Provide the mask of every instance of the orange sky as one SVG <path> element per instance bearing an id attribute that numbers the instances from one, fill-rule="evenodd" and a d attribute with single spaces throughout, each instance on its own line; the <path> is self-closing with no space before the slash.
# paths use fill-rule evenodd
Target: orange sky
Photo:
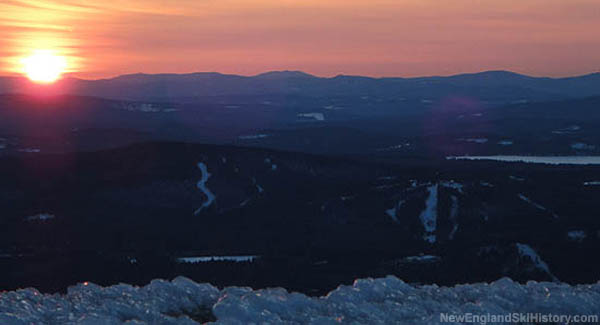
<path id="1" fill-rule="evenodd" d="M 86 78 L 102 78 L 128 73 L 143 72 L 147 73 L 212 71 L 249 75 L 271 70 L 301 70 L 318 75 L 354 74 L 380 76 L 444 75 L 495 69 L 505 69 L 533 75 L 558 76 L 574 75 L 600 71 L 600 0 L 176 0 L 54 0 L 0 0 L 0 74 L 15 74 L 19 69 L 19 59 L 37 49 L 51 49 L 67 57 L 70 71 L 75 76 Z"/>

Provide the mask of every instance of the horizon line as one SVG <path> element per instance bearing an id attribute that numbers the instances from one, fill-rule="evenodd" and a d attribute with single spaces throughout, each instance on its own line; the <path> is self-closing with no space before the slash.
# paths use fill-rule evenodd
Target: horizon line
<path id="1" fill-rule="evenodd" d="M 558 77 L 531 75 L 514 71 L 501 69 L 492 69 L 490 70 L 482 70 L 474 72 L 463 72 L 452 74 L 427 75 L 407 77 L 399 76 L 374 76 L 355 74 L 345 74 L 341 73 L 333 76 L 321 76 L 299 70 L 269 70 L 256 74 L 246 74 L 226 73 L 215 71 L 198 71 L 181 73 L 167 72 L 151 73 L 141 72 L 125 73 L 103 78 L 84 78 L 71 76 L 73 73 L 64 74 L 62 78 L 56 81 L 58 82 L 70 79 L 85 81 L 102 81 L 113 80 L 121 77 L 141 75 L 148 76 L 186 76 L 200 74 L 214 74 L 224 76 L 230 76 L 248 78 L 254 78 L 276 73 L 295 73 L 315 78 L 324 79 L 333 79 L 341 77 L 352 77 L 373 79 L 377 80 L 390 79 L 404 79 L 408 80 L 413 79 L 444 78 L 448 78 L 460 76 L 476 75 L 488 73 L 505 73 L 525 77 L 540 79 L 552 79 L 556 80 L 576 78 L 600 74 L 600 70 L 592 72 Z M 12 75 L 0 75 L 1 78 L 29 79 L 22 74 L 16 73 Z"/>

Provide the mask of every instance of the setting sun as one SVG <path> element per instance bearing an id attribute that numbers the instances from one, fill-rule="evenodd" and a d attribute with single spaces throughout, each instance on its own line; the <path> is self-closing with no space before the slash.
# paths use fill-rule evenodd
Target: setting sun
<path id="1" fill-rule="evenodd" d="M 31 55 L 21 60 L 23 72 L 31 81 L 39 83 L 52 83 L 59 79 L 65 71 L 67 67 L 67 61 L 65 57 L 55 54 L 51 51 L 45 50 L 40 50 L 35 52 Z"/>

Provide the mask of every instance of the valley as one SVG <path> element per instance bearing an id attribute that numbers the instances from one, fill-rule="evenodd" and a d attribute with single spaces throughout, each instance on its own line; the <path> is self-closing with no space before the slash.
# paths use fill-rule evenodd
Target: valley
<path id="1" fill-rule="evenodd" d="M 68 284 L 86 280 L 105 285 L 120 282 L 143 284 L 156 277 L 168 278 L 181 274 L 200 282 L 207 281 L 217 285 L 281 286 L 309 294 L 321 294 L 355 278 L 395 275 L 409 282 L 448 284 L 491 281 L 507 275 L 516 280 L 559 280 L 570 283 L 592 282 L 598 265 L 589 259 L 598 247 L 600 226 L 595 214 L 600 187 L 586 185 L 599 173 L 600 165 L 583 166 L 409 158 L 392 163 L 241 147 L 165 142 L 155 142 L 102 151 L 64 154 L 28 154 L 0 159 L 4 213 L 2 228 L 10 230 L 1 240 L 2 287 L 34 286 L 51 292 L 63 290 Z M 198 257 L 195 263 L 181 262 L 185 257 Z M 231 260 L 227 256 L 256 256 Z M 214 259 L 201 257 L 225 256 Z"/>

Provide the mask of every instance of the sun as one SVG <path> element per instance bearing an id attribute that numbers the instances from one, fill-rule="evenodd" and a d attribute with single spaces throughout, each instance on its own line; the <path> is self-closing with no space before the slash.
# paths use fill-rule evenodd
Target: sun
<path id="1" fill-rule="evenodd" d="M 47 84 L 57 81 L 66 70 L 67 68 L 67 61 L 65 57 L 56 54 L 52 51 L 48 50 L 37 50 L 27 57 L 21 59 L 22 69 L 23 73 L 33 82 Z"/>

